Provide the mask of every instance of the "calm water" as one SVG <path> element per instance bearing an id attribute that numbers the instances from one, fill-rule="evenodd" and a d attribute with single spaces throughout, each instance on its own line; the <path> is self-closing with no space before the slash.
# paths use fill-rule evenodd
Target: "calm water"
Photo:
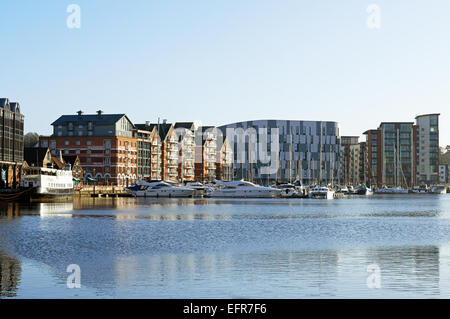
<path id="1" fill-rule="evenodd" d="M 158 200 L 126 198 L 114 199 L 77 199 L 72 203 L 37 204 L 32 206 L 0 203 L 0 297 L 37 298 L 321 298 L 351 297 L 356 298 L 444 298 L 450 298 L 450 195 L 375 195 L 371 198 L 358 198 L 326 201 L 306 199 L 249 200 L 177 199 Z M 66 269 L 69 264 L 78 264 L 81 270 L 81 289 L 69 289 L 66 284 L 68 275 Z M 366 281 L 370 275 L 366 267 L 377 264 L 380 270 L 380 288 L 368 288 Z"/>

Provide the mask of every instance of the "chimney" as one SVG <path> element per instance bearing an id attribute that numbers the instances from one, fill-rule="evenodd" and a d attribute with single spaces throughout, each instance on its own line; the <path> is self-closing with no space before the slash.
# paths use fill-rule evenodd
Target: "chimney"
<path id="1" fill-rule="evenodd" d="M 103 111 L 102 110 L 98 110 L 97 113 L 100 117 L 103 113 Z"/>
<path id="2" fill-rule="evenodd" d="M 150 125 L 150 121 L 146 121 L 145 123 L 146 127 L 149 127 Z"/>
<path id="3" fill-rule="evenodd" d="M 167 119 L 163 119 L 163 124 L 167 124 Z"/>
<path id="4" fill-rule="evenodd" d="M 79 116 L 83 115 L 83 111 L 79 110 L 77 113 L 78 115 Z"/>

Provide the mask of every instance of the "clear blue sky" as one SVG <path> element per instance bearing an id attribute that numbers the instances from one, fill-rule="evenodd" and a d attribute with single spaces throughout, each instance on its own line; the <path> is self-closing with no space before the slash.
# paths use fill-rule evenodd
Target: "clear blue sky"
<path id="1" fill-rule="evenodd" d="M 113 1 L 93 0 L 19 0 L 0 2 L 0 37 L 2 45 L 0 52 L 0 96 L 19 101 L 26 116 L 26 130 L 46 134 L 51 132 L 50 123 L 62 114 L 71 114 L 81 109 L 86 112 L 94 112 L 100 108 L 109 113 L 125 113 L 135 122 L 156 121 L 158 117 L 173 121 L 197 121 L 209 125 L 219 125 L 237 121 L 270 118 L 339 121 L 342 135 L 361 135 L 364 130 L 377 127 L 381 121 L 413 121 L 416 114 L 441 112 L 441 145 L 450 144 L 450 18 L 450 0 L 423 1 L 403 0 L 376 1 L 224 0 Z M 81 6 L 81 29 L 70 29 L 66 27 L 67 7 L 71 2 Z M 367 6 L 375 2 L 381 7 L 381 30 L 372 30 L 367 27 Z"/>

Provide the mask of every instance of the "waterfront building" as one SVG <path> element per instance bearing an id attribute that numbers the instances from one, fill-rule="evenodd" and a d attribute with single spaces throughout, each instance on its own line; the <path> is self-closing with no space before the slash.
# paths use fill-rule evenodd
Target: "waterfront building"
<path id="1" fill-rule="evenodd" d="M 426 184 L 431 185 L 439 182 L 439 174 L 438 170 L 439 162 L 439 114 L 435 113 L 433 114 L 428 114 L 416 116 L 416 124 L 419 128 L 418 135 L 418 146 L 417 153 L 418 157 L 417 172 L 417 176 L 419 184 Z"/>
<path id="2" fill-rule="evenodd" d="M 450 183 L 450 178 L 449 173 L 450 165 L 446 164 L 442 164 L 440 165 L 439 166 L 439 183 L 443 184 Z"/>
<path id="3" fill-rule="evenodd" d="M 263 184 L 268 184 L 276 181 L 281 182 L 288 182 L 297 179 L 309 184 L 322 183 L 336 183 L 338 176 L 340 145 L 339 128 L 337 122 L 315 121 L 278 120 L 257 120 L 233 123 L 219 127 L 223 135 L 227 137 L 233 149 L 235 178 L 239 179 L 244 178 Z"/>
<path id="4" fill-rule="evenodd" d="M 133 137 L 134 125 L 125 114 L 105 114 L 101 111 L 97 111 L 97 114 L 84 114 L 81 110 L 75 115 L 61 115 L 53 124 L 53 135 L 40 137 L 40 146 L 49 148 L 52 154 L 56 155 L 57 150 L 61 150 L 64 156 L 78 156 L 84 172 L 84 179 L 94 179 L 98 182 L 108 185 L 128 186 L 137 181 L 137 139 Z"/>
<path id="5" fill-rule="evenodd" d="M 382 122 L 377 130 L 370 130 L 365 132 L 368 152 L 368 165 L 369 179 L 370 183 L 375 183 L 379 188 L 384 185 L 391 186 L 396 186 L 411 187 L 417 184 L 416 176 L 417 168 L 416 146 L 417 144 L 417 126 L 412 122 Z"/>
<path id="6" fill-rule="evenodd" d="M 178 179 L 183 182 L 184 181 L 195 181 L 195 126 L 193 122 L 178 122 L 174 125 L 176 133 L 178 137 L 179 148 Z"/>
<path id="7" fill-rule="evenodd" d="M 217 143 L 217 149 L 216 172 L 216 179 L 224 181 L 232 181 L 234 176 L 233 167 L 233 153 L 231 145 L 228 141 L 227 137 L 224 136 L 223 143 Z"/>
<path id="8" fill-rule="evenodd" d="M 367 142 L 361 142 L 359 143 L 360 147 L 359 170 L 360 184 L 368 184 L 369 178 L 368 167 L 369 167 Z"/>
<path id="9" fill-rule="evenodd" d="M 174 126 L 173 124 L 167 122 L 167 120 L 163 120 L 163 123 L 150 124 L 151 129 L 156 128 L 156 131 L 159 136 L 159 138 L 161 145 L 161 153 L 160 157 L 161 163 L 161 167 L 160 176 L 162 180 L 174 183 L 178 181 L 178 141 Z M 156 160 L 158 159 L 156 156 Z"/>
<path id="10" fill-rule="evenodd" d="M 161 181 L 162 161 L 162 153 L 161 149 L 162 145 L 160 137 L 157 128 L 157 124 L 151 124 L 148 121 L 144 124 L 135 124 L 135 136 L 138 140 L 138 178 L 149 181 Z"/>
<path id="11" fill-rule="evenodd" d="M 195 179 L 200 182 L 212 181 L 216 179 L 216 168 L 218 137 L 218 131 L 216 127 L 210 126 L 203 126 L 198 128 L 195 132 Z"/>
<path id="12" fill-rule="evenodd" d="M 341 136 L 340 162 L 339 177 L 339 182 L 345 185 L 358 185 L 360 182 L 360 159 L 361 151 L 358 136 Z"/>
<path id="13" fill-rule="evenodd" d="M 18 102 L 10 102 L 8 98 L 0 98 L 0 189 L 10 188 L 14 188 L 18 187 L 19 183 L 21 168 L 23 162 L 24 134 L 24 116 L 20 110 L 20 106 Z"/>
<path id="14" fill-rule="evenodd" d="M 375 185 L 378 187 L 382 187 L 382 140 L 381 131 L 376 129 L 371 129 L 363 133 L 366 135 L 367 161 L 367 184 L 371 185 Z"/>

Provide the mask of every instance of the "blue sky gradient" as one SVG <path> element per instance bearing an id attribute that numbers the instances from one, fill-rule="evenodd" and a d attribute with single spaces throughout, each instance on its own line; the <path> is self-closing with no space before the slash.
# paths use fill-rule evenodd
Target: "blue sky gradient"
<path id="1" fill-rule="evenodd" d="M 26 118 L 26 130 L 46 134 L 51 132 L 50 123 L 62 114 L 72 114 L 80 109 L 89 113 L 101 109 L 109 113 L 126 113 L 134 122 L 157 121 L 158 117 L 173 121 L 194 121 L 208 125 L 220 125 L 238 121 L 272 118 L 281 119 L 328 120 L 340 122 L 341 135 L 360 135 L 367 129 L 375 128 L 383 121 L 413 121 L 417 114 L 441 112 L 441 145 L 450 144 L 449 110 L 450 92 L 450 21 L 450 0 L 420 1 L 403 0 L 391 1 L 343 1 L 195 0 L 144 1 L 62 0 L 19 0 L 0 3 L 0 38 L 4 47 L 0 52 L 0 96 L 19 101 Z M 70 29 L 66 27 L 67 6 L 73 3 L 81 6 L 81 29 Z M 367 8 L 373 2 L 381 7 L 381 30 L 367 28 Z"/>

